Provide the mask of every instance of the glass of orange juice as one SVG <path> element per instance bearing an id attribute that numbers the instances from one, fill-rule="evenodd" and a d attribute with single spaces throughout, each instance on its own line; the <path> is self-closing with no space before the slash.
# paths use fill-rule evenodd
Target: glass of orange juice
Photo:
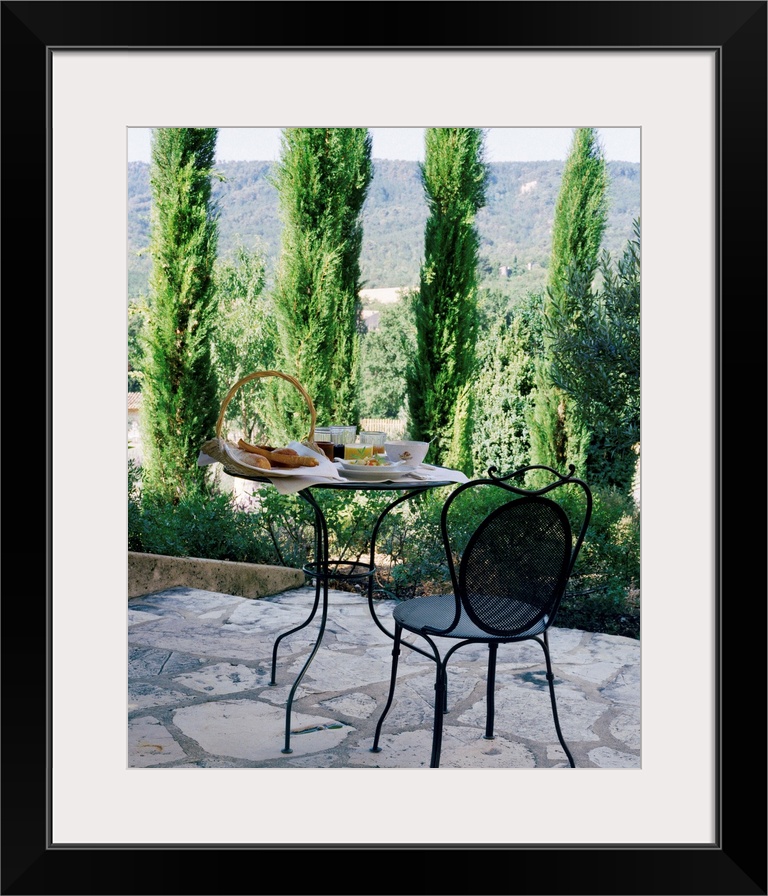
<path id="1" fill-rule="evenodd" d="M 387 439 L 386 433 L 382 431 L 362 431 L 359 437 L 361 445 L 368 445 L 372 446 L 374 454 L 383 454 L 385 450 L 384 445 Z"/>
<path id="2" fill-rule="evenodd" d="M 360 460 L 369 457 L 373 454 L 373 447 L 369 445 L 365 445 L 358 443 L 344 444 L 344 460 Z"/>

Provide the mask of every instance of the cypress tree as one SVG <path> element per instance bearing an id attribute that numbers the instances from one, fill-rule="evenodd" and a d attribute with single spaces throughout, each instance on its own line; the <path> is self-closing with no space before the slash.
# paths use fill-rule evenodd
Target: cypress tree
<path id="1" fill-rule="evenodd" d="M 333 423 L 359 425 L 360 411 L 360 255 L 363 234 L 361 212 L 372 176 L 371 137 L 366 128 L 285 128 L 282 135 L 281 156 L 274 175 L 283 223 L 281 252 L 273 295 L 276 307 L 282 371 L 294 376 L 305 388 L 315 404 L 318 425 Z M 300 437 L 301 420 L 306 418 L 306 407 L 297 391 L 281 381 L 274 384 L 279 394 L 284 437 Z"/>
<path id="2" fill-rule="evenodd" d="M 211 335 L 214 323 L 215 299 L 213 276 L 218 234 L 217 216 L 211 202 L 211 178 L 217 134 L 216 128 L 158 128 L 153 131 L 151 173 L 152 190 L 150 303 L 145 331 L 142 398 L 143 488 L 147 493 L 176 504 L 186 492 L 204 485 L 205 470 L 196 464 L 201 444 L 213 434 L 218 413 L 217 385 L 211 362 Z"/>
<path id="3" fill-rule="evenodd" d="M 429 457 L 436 464 L 449 463 L 460 469 L 471 470 L 472 402 L 471 379 L 475 371 L 477 330 L 477 274 L 479 239 L 475 221 L 477 211 L 485 204 L 488 167 L 484 160 L 484 138 L 481 130 L 473 128 L 427 128 L 425 134 L 425 159 L 420 171 L 428 208 L 419 292 L 414 305 L 417 336 L 416 353 L 407 375 L 410 434 L 413 439 L 434 440 Z"/>
<path id="4" fill-rule="evenodd" d="M 568 286 L 576 273 L 582 282 L 591 283 L 597 269 L 601 244 L 607 221 L 607 171 L 595 128 L 576 128 L 564 168 L 554 216 L 552 248 L 546 294 L 543 301 L 544 329 L 544 350 L 536 371 L 536 398 L 531 423 L 531 454 L 534 463 L 544 463 L 563 471 L 572 462 L 581 476 L 585 474 L 590 438 L 589 428 L 576 402 L 555 385 L 551 372 L 558 329 L 564 320 L 577 327 L 581 312 L 579 296 L 569 291 Z"/>

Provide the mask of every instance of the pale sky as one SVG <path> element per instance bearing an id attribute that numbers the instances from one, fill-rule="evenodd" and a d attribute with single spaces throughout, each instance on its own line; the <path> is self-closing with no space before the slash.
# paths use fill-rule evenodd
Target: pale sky
<path id="1" fill-rule="evenodd" d="M 488 128 L 486 134 L 486 158 L 487 162 L 565 160 L 570 146 L 573 128 Z M 217 161 L 276 161 L 279 157 L 281 128 L 220 128 L 217 139 Z M 423 161 L 423 128 L 372 128 L 372 159 Z M 640 162 L 640 128 L 613 128 L 597 128 L 606 161 Z M 128 161 L 150 162 L 150 128 L 128 128 Z"/>

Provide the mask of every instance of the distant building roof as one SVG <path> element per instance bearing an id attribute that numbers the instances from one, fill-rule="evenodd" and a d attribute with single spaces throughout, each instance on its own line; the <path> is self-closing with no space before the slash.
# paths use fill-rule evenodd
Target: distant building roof
<path id="1" fill-rule="evenodd" d="M 400 298 L 404 288 L 398 287 L 394 288 L 362 289 L 359 292 L 360 298 L 364 301 L 369 301 L 385 303 L 387 304 L 397 302 Z"/>
<path id="2" fill-rule="evenodd" d="M 139 410 L 141 403 L 141 392 L 128 392 L 128 410 Z"/>

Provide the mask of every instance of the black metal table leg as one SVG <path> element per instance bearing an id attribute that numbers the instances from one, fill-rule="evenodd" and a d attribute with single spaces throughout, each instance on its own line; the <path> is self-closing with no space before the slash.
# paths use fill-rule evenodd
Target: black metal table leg
<path id="1" fill-rule="evenodd" d="M 277 655 L 279 644 L 283 639 L 307 626 L 315 617 L 320 602 L 321 586 L 321 577 L 316 577 L 315 599 L 310 613 L 306 620 L 299 625 L 279 635 L 274 642 L 272 656 L 270 686 L 276 686 L 276 673 Z M 312 506 L 315 514 L 315 557 L 327 556 L 328 545 L 327 532 L 327 525 L 320 509 L 314 500 L 310 500 L 303 494 L 299 492 L 299 496 Z M 317 521 L 321 520 L 320 526 Z M 327 592 L 325 597 L 327 603 Z"/>
<path id="2" fill-rule="evenodd" d="M 313 647 L 290 691 L 286 706 L 285 743 L 282 753 L 291 753 L 290 738 L 292 705 L 300 683 L 316 654 L 322 641 L 327 622 L 329 579 L 336 578 L 354 580 L 366 577 L 372 578 L 374 570 L 373 564 L 348 563 L 342 564 L 329 558 L 329 543 L 327 522 L 321 508 L 308 488 L 298 493 L 313 509 L 315 517 L 315 553 L 314 562 L 303 567 L 305 573 L 314 577 L 316 582 L 315 599 L 312 611 L 307 620 L 299 626 L 281 635 L 278 641 L 290 634 L 303 628 L 313 619 L 321 602 L 322 607 L 319 631 Z M 335 565 L 344 565 L 349 566 L 349 572 L 343 573 L 330 568 Z M 277 641 L 273 650 L 273 681 L 275 676 Z"/>
<path id="3" fill-rule="evenodd" d="M 292 687 L 287 700 L 285 730 L 285 745 L 282 752 L 287 754 L 292 752 L 290 745 L 291 712 L 295 695 L 302 679 L 318 650 L 324 634 L 327 619 L 328 601 L 328 536 L 327 523 L 320 507 L 307 489 L 298 494 L 313 507 L 315 518 L 315 564 L 317 569 L 315 599 L 311 614 L 303 624 L 279 637 L 273 650 L 273 671 L 272 676 L 274 682 L 277 644 L 283 637 L 304 627 L 314 618 L 322 591 L 322 606 L 320 626 L 317 638 L 311 652 Z"/>
<path id="4" fill-rule="evenodd" d="M 280 643 L 288 636 L 304 628 L 312 622 L 321 606 L 320 625 L 316 639 L 310 653 L 292 686 L 286 704 L 284 754 L 293 753 L 290 744 L 292 706 L 299 687 L 322 642 L 327 622 L 329 581 L 335 579 L 358 581 L 364 578 L 369 579 L 367 595 L 370 615 L 380 630 L 394 641 L 394 634 L 386 629 L 377 616 L 373 604 L 376 540 L 381 526 L 388 513 L 396 506 L 433 488 L 451 485 L 452 481 L 435 481 L 426 485 L 408 486 L 406 491 L 388 504 L 378 516 L 371 535 L 369 563 L 340 561 L 331 560 L 329 556 L 329 541 L 327 521 L 322 510 L 308 486 L 298 492 L 299 496 L 311 506 L 314 512 L 315 550 L 314 562 L 303 567 L 303 571 L 315 580 L 315 595 L 312 608 L 307 618 L 299 625 L 279 635 L 273 643 L 270 686 L 276 685 L 277 656 Z M 356 491 L 383 490 L 400 491 L 403 487 L 393 482 L 379 483 L 319 482 L 313 487 Z M 430 659 L 434 659 L 428 652 L 410 643 L 402 641 L 406 646 Z M 259 482 L 270 482 L 268 477 L 237 474 L 243 478 Z M 347 566 L 349 571 L 341 572 L 338 568 Z"/>

